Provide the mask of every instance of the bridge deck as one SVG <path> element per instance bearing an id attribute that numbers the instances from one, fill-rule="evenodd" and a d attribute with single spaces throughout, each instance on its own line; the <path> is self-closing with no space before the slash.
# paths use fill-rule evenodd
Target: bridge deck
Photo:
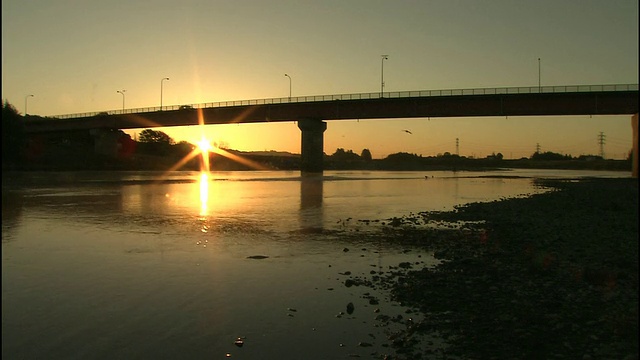
<path id="1" fill-rule="evenodd" d="M 215 103 L 192 106 L 175 106 L 164 108 L 145 108 L 133 113 L 125 110 L 102 113 L 76 114 L 53 118 L 27 117 L 26 126 L 28 132 L 43 132 L 103 128 L 125 129 L 197 125 L 201 116 L 205 124 L 245 123 L 291 121 L 306 119 L 331 120 L 358 119 L 456 117 L 514 116 L 605 115 L 638 114 L 638 85 L 607 85 L 481 89 L 414 91 L 387 93 L 382 98 L 380 93 L 316 96 L 308 97 L 284 98 Z"/>

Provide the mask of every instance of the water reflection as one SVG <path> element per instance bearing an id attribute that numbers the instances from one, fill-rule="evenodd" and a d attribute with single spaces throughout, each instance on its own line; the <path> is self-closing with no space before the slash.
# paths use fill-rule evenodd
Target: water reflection
<path id="1" fill-rule="evenodd" d="M 200 223 L 200 231 L 203 233 L 207 233 L 209 229 L 208 214 L 209 190 L 209 177 L 207 172 L 202 172 L 199 179 L 200 199 L 200 211 L 198 219 Z M 206 247 L 207 239 L 203 239 L 204 243 L 202 241 L 198 241 L 198 245 L 202 243 L 204 247 Z"/>
<path id="2" fill-rule="evenodd" d="M 457 176 L 453 178 L 454 184 L 454 192 L 453 196 L 455 204 L 459 203 L 460 196 L 459 195 L 459 179 Z"/>
<path id="3" fill-rule="evenodd" d="M 302 177 L 300 181 L 300 226 L 303 231 L 322 231 L 324 222 L 323 205 L 323 177 L 321 176 L 312 176 Z"/>
<path id="4" fill-rule="evenodd" d="M 209 178 L 207 173 L 202 172 L 199 179 L 200 197 L 200 217 L 206 217 L 208 214 L 209 189 Z"/>
<path id="5" fill-rule="evenodd" d="M 304 177 L 283 172 L 191 173 L 104 173 L 96 174 L 67 174 L 48 182 L 55 174 L 30 174 L 10 188 L 3 180 L 3 326 L 3 354 L 20 358 L 212 358 L 233 354 L 233 358 L 345 358 L 345 351 L 365 358 L 371 351 L 386 352 L 377 341 L 372 348 L 336 345 L 340 343 L 385 337 L 403 323 L 377 328 L 369 301 L 353 287 L 347 287 L 338 272 L 368 275 L 372 270 L 382 271 L 401 262 L 423 261 L 427 256 L 417 259 L 417 250 L 406 253 L 380 238 L 339 233 L 336 220 L 354 216 L 364 219 L 386 219 L 416 211 L 449 209 L 460 202 L 494 193 L 487 181 L 461 177 L 454 180 L 441 176 L 424 181 L 424 174 L 396 173 L 327 173 L 325 177 Z M 496 197 L 532 191 L 528 180 L 505 179 Z M 383 300 L 380 305 L 383 314 L 407 316 L 401 307 L 386 306 Z M 335 313 L 353 300 L 355 312 L 338 320 Z M 251 340 L 241 350 L 233 343 L 238 335 Z M 268 260 L 247 259 L 255 255 L 269 255 Z M 294 316 L 288 316 L 285 309 L 298 309 Z M 307 233 L 289 235 L 302 228 Z M 9 233 L 15 240 L 5 241 Z"/>
<path id="6" fill-rule="evenodd" d="M 2 242 L 13 240 L 13 229 L 19 225 L 22 214 L 24 199 L 23 191 L 6 191 L 2 190 Z"/>
<path id="7" fill-rule="evenodd" d="M 318 208 L 322 207 L 323 197 L 323 179 L 322 175 L 317 177 L 302 177 L 300 182 L 301 190 L 300 199 L 301 209 Z"/>
<path id="8" fill-rule="evenodd" d="M 112 229 L 117 224 L 142 233 L 160 233 L 185 229 L 192 233 L 225 234 L 256 234 L 274 231 L 279 232 L 328 230 L 340 227 L 339 220 L 355 218 L 350 223 L 360 228 L 373 228 L 371 220 L 385 219 L 405 213 L 433 210 L 447 210 L 458 204 L 473 201 L 484 201 L 531 191 L 530 179 L 486 178 L 484 174 L 451 177 L 449 173 L 434 173 L 426 180 L 424 174 L 379 172 L 373 173 L 344 172 L 322 176 L 303 176 L 281 172 L 202 172 L 161 173 L 150 172 L 116 173 L 29 174 L 23 178 L 13 178 L 13 186 L 3 181 L 3 229 L 19 219 L 19 213 L 14 215 L 11 211 L 24 209 L 37 210 L 39 214 L 62 214 L 61 219 L 66 222 L 81 221 Z M 4 194 L 23 190 L 23 198 Z M 300 187 L 296 193 L 297 181 Z"/>

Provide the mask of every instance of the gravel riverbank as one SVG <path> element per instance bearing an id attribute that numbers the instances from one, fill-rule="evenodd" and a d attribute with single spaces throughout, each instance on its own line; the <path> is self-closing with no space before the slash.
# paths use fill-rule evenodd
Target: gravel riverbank
<path id="1" fill-rule="evenodd" d="M 638 179 L 583 179 L 578 181 L 556 180 L 540 180 L 539 185 L 553 189 L 547 193 L 486 203 L 475 203 L 460 207 L 452 212 L 432 212 L 416 214 L 389 222 L 385 237 L 391 240 L 424 246 L 443 262 L 434 268 L 422 268 L 416 264 L 404 264 L 366 279 L 362 285 L 387 289 L 392 299 L 422 314 L 424 320 L 417 322 L 405 318 L 406 330 L 389 335 L 389 343 L 399 359 L 638 359 Z M 430 334 L 438 334 L 448 342 L 446 347 L 418 340 Z M 413 226 L 426 223 L 439 226 L 426 229 Z"/>

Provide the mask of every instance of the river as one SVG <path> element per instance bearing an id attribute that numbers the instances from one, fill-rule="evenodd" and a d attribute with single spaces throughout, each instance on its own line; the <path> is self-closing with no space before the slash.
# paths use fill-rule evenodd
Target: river
<path id="1" fill-rule="evenodd" d="M 356 357 L 379 358 L 390 352 L 387 336 L 389 331 L 376 320 L 382 314 L 392 317 L 420 316 L 388 300 L 383 290 L 348 285 L 347 278 L 366 277 L 405 261 L 430 267 L 438 263 L 429 252 L 382 243 L 374 234 L 390 224 L 390 219 L 428 211 L 448 211 L 457 205 L 533 194 L 547 190 L 536 186 L 535 178 L 630 177 L 630 173 L 589 171 L 534 170 L 505 170 L 486 172 L 444 172 L 327 171 L 323 176 L 300 176 L 299 172 L 271 171 L 224 172 L 57 172 L 3 173 L 2 198 L 2 354 L 4 359 L 327 359 Z"/>

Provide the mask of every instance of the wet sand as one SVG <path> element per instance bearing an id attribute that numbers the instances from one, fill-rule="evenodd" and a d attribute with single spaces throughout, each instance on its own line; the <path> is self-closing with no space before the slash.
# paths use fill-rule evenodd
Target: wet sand
<path id="1" fill-rule="evenodd" d="M 365 281 L 369 286 L 387 289 L 393 300 L 423 314 L 424 320 L 416 323 L 404 318 L 406 330 L 390 335 L 389 343 L 397 359 L 638 359 L 638 179 L 584 179 L 579 181 L 541 180 L 540 186 L 550 187 L 552 191 L 527 198 L 519 198 L 462 206 L 451 212 L 433 212 L 417 214 L 390 221 L 384 236 L 389 240 L 426 247 L 444 262 L 434 268 L 423 268 L 418 264 L 403 264 Z M 434 342 L 419 342 L 431 334 L 440 334 L 448 344 L 446 348 Z M 434 224 L 438 229 L 423 229 L 414 224 Z"/>

